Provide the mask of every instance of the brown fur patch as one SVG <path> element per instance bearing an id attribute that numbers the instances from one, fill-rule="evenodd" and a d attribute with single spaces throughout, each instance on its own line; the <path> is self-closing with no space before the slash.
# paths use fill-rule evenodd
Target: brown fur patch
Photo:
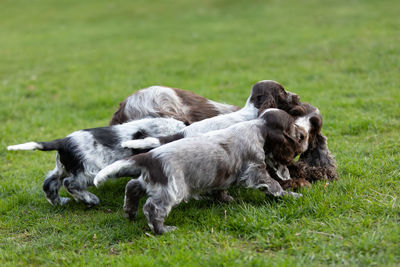
<path id="1" fill-rule="evenodd" d="M 142 154 L 136 155 L 131 158 L 131 160 L 134 160 L 139 167 L 145 167 L 147 170 L 149 174 L 149 178 L 152 183 L 159 183 L 163 185 L 167 185 L 168 181 L 167 177 L 164 173 L 161 161 L 157 158 L 153 157 L 152 153 L 151 152 L 147 152 Z"/>
<path id="2" fill-rule="evenodd" d="M 207 99 L 192 92 L 179 89 L 175 88 L 172 88 L 176 93 L 181 100 L 183 104 L 188 106 L 190 108 L 186 114 L 186 119 L 190 124 L 194 122 L 200 121 L 207 118 L 213 117 L 219 115 L 219 113 L 212 104 L 209 103 Z"/>
<path id="3" fill-rule="evenodd" d="M 284 181 L 279 181 L 280 184 L 284 190 L 299 190 L 299 189 L 304 187 L 311 188 L 312 186 L 308 181 L 303 178 L 298 178 L 300 179 L 295 179 Z"/>
<path id="4" fill-rule="evenodd" d="M 294 120 L 289 114 L 282 110 L 278 110 L 265 113 L 262 117 L 266 122 L 263 126 L 262 133 L 265 138 L 265 143 L 264 150 L 272 152 L 274 159 L 278 162 L 282 164 L 286 165 L 292 162 L 294 157 L 296 156 L 299 150 L 300 144 L 293 138 L 288 134 L 293 130 L 294 124 L 293 125 Z"/>
<path id="5" fill-rule="evenodd" d="M 310 182 L 312 182 L 322 180 L 336 180 L 337 176 L 336 169 L 330 166 L 311 166 L 305 162 L 300 160 L 298 162 L 288 165 L 288 168 L 292 179 L 305 179 Z"/>
<path id="6" fill-rule="evenodd" d="M 128 118 L 125 113 L 126 101 L 126 100 L 119 104 L 119 106 L 118 110 L 114 113 L 112 118 L 109 124 L 110 125 L 114 125 L 121 124 L 128 121 Z"/>
<path id="7" fill-rule="evenodd" d="M 223 185 L 228 178 L 232 175 L 232 172 L 230 168 L 231 167 L 230 165 L 225 163 L 225 161 L 221 160 L 217 160 L 217 170 L 215 182 L 217 186 L 219 186 Z M 229 157 L 231 153 L 231 150 L 227 144 L 223 143 L 220 144 L 220 145 L 222 149 L 226 152 L 227 156 Z"/>
<path id="8" fill-rule="evenodd" d="M 225 182 L 232 174 L 231 170 L 229 165 L 224 164 L 224 162 L 220 160 L 218 160 L 217 165 L 217 169 L 215 181 L 215 185 L 218 187 L 222 186 Z"/>
<path id="9" fill-rule="evenodd" d="M 180 139 L 184 138 L 184 136 L 182 132 L 180 132 L 176 133 L 177 134 L 161 137 L 158 138 L 158 139 L 161 145 L 162 144 L 166 144 Z"/>
<path id="10" fill-rule="evenodd" d="M 259 109 L 259 115 L 266 109 L 271 108 L 276 108 L 281 109 L 287 112 L 291 115 L 295 116 L 299 116 L 303 115 L 305 111 L 301 106 L 300 98 L 297 95 L 286 92 L 283 86 L 276 82 L 272 81 L 263 81 L 257 83 L 253 86 L 251 95 L 250 102 L 254 103 L 255 107 Z"/>

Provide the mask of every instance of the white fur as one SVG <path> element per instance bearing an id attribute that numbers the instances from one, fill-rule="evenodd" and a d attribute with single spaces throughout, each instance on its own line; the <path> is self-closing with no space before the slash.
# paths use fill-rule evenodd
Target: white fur
<path id="1" fill-rule="evenodd" d="M 159 141 L 159 139 L 152 137 L 147 137 L 147 138 L 135 140 L 131 140 L 123 142 L 121 144 L 122 147 L 127 148 L 145 149 L 159 146 L 161 145 Z"/>
<path id="2" fill-rule="evenodd" d="M 21 144 L 9 146 L 8 145 L 7 150 L 11 151 L 24 150 L 32 150 L 41 149 L 42 147 L 41 145 L 35 142 L 30 142 L 22 144 Z"/>
<path id="3" fill-rule="evenodd" d="M 152 87 L 145 88 L 139 91 L 127 98 L 125 110 L 129 110 L 129 112 L 125 112 L 125 115 L 131 120 L 147 117 L 160 117 L 159 112 L 173 114 L 177 117 L 185 118 L 183 109 L 185 106 L 177 95 L 173 89 L 167 87 L 161 86 L 150 86 Z"/>
<path id="4" fill-rule="evenodd" d="M 305 116 L 299 117 L 294 123 L 300 127 L 304 128 L 306 131 L 308 133 L 311 128 L 310 118 L 316 115 L 317 113 L 319 116 L 320 112 L 317 108 L 316 111 L 313 112 Z"/>
<path id="5" fill-rule="evenodd" d="M 106 174 L 109 172 L 113 172 L 117 169 L 120 169 L 126 167 L 130 167 L 131 165 L 132 164 L 124 160 L 120 160 L 115 162 L 114 163 L 114 164 L 109 165 L 101 170 L 102 171 L 98 172 L 93 182 L 96 187 L 97 187 L 107 179 Z"/>
<path id="6" fill-rule="evenodd" d="M 221 114 L 225 114 L 233 112 L 236 108 L 236 107 L 231 105 L 217 102 L 210 100 L 208 100 L 208 103 L 213 105 L 217 111 Z"/>
<path id="7" fill-rule="evenodd" d="M 235 112 L 221 115 L 203 120 L 192 124 L 186 127 L 182 131 L 185 137 L 197 136 L 204 133 L 215 130 L 224 129 L 233 125 L 240 122 L 252 120 L 257 118 L 258 113 L 258 109 L 254 107 L 253 103 L 248 103 L 245 107 Z"/>
<path id="8" fill-rule="evenodd" d="M 203 120 L 192 124 L 184 128 L 181 132 L 185 137 L 191 137 L 198 136 L 204 133 L 217 130 L 224 129 L 238 123 L 251 120 L 256 119 L 258 114 L 258 109 L 254 107 L 253 103 L 248 102 L 245 107 L 235 112 L 221 115 Z M 157 138 L 150 138 L 152 139 L 144 138 L 146 139 L 135 140 L 131 142 L 124 143 L 126 147 L 138 149 L 151 148 L 157 147 L 161 145 Z"/>

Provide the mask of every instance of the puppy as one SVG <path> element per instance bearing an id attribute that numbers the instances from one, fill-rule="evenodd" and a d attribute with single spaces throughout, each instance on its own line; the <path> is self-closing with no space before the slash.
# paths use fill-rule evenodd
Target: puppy
<path id="1" fill-rule="evenodd" d="M 265 155 L 271 153 L 277 161 L 283 164 L 289 164 L 295 156 L 305 150 L 308 145 L 308 133 L 305 129 L 296 125 L 293 118 L 284 111 L 276 109 L 268 109 L 257 119 L 236 124 L 228 128 L 207 133 L 197 137 L 186 138 L 169 143 L 142 154 L 136 155 L 128 159 L 118 161 L 108 166 L 97 174 L 95 180 L 100 181 L 115 175 L 128 175 L 138 167 L 143 171 L 139 179 L 132 179 L 126 186 L 124 209 L 130 219 L 135 218 L 140 198 L 147 193 L 149 197 L 143 208 L 149 227 L 158 234 L 173 230 L 174 227 L 164 226 L 164 220 L 170 211 L 172 207 L 197 195 L 217 190 L 225 190 L 235 183 L 248 188 L 260 189 L 266 193 L 275 196 L 288 196 L 299 197 L 299 194 L 284 191 L 279 184 L 267 174 L 265 162 Z M 311 126 L 303 124 L 307 127 Z"/>
<path id="2" fill-rule="evenodd" d="M 71 199 L 59 197 L 59 190 L 62 184 L 76 201 L 81 201 L 88 206 L 92 206 L 99 203 L 98 197 L 86 190 L 87 186 L 93 185 L 93 179 L 100 170 L 110 164 L 118 160 L 143 152 L 142 150 L 123 149 L 120 142 L 147 136 L 160 136 L 177 132 L 186 126 L 183 122 L 170 118 L 148 118 L 108 127 L 95 128 L 77 131 L 64 138 L 48 142 L 31 142 L 7 147 L 8 150 L 39 150 L 46 151 L 57 150 L 56 167 L 47 176 L 43 184 L 43 188 L 47 200 L 53 205 L 59 204 L 62 205 L 67 203 Z"/>
<path id="3" fill-rule="evenodd" d="M 188 124 L 208 118 L 237 111 L 239 107 L 220 103 L 209 100 L 192 92 L 179 89 L 161 86 L 153 86 L 139 90 L 121 102 L 119 108 L 114 114 L 110 122 L 110 125 L 120 124 L 128 121 L 140 119 L 147 117 L 171 117 L 184 122 Z"/>
<path id="4" fill-rule="evenodd" d="M 294 179 L 286 181 L 282 181 L 281 184 L 284 188 L 290 188 L 295 189 L 304 186 L 311 186 L 310 183 L 320 180 L 337 180 L 338 177 L 336 164 L 334 158 L 328 148 L 327 143 L 327 139 L 321 132 L 323 121 L 318 109 L 306 103 L 300 104 L 305 112 L 303 118 L 307 117 L 311 118 L 311 128 L 309 132 L 309 144 L 307 150 L 300 155 L 299 159 L 296 163 L 292 163 L 288 165 L 290 176 Z M 301 124 L 300 120 L 298 123 Z"/>

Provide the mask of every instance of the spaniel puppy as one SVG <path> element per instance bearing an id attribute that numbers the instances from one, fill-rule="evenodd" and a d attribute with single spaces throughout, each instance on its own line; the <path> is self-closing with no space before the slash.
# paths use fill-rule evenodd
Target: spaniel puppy
<path id="1" fill-rule="evenodd" d="M 136 92 L 127 98 L 120 104 L 119 108 L 114 114 L 110 122 L 110 125 L 120 124 L 128 121 L 140 119 L 147 117 L 171 117 L 189 124 L 222 114 L 230 113 L 238 110 L 239 108 L 235 106 L 214 102 L 189 91 L 179 89 L 160 86 L 152 86 Z"/>
<path id="2" fill-rule="evenodd" d="M 310 182 L 321 180 L 337 180 L 338 178 L 336 166 L 334 158 L 331 154 L 327 146 L 327 138 L 321 134 L 322 124 L 322 117 L 318 109 L 306 103 L 302 103 L 301 106 L 305 113 L 303 116 L 298 119 L 297 123 L 301 124 L 302 121 L 308 121 L 303 119 L 304 118 L 310 117 L 311 127 L 309 131 L 309 144 L 307 150 L 303 152 L 297 162 L 289 164 L 288 167 L 290 175 L 293 179 L 280 182 L 283 187 L 295 189 L 305 186 L 310 186 Z"/>
<path id="3" fill-rule="evenodd" d="M 86 190 L 87 186 L 93 185 L 93 179 L 100 170 L 110 164 L 118 160 L 143 152 L 140 150 L 122 149 L 121 142 L 146 136 L 161 136 L 167 134 L 172 134 L 177 132 L 185 127 L 183 122 L 170 118 L 148 118 L 119 125 L 76 131 L 64 138 L 48 142 L 31 142 L 7 147 L 8 150 L 39 150 L 46 151 L 57 150 L 56 167 L 47 176 L 43 184 L 43 189 L 47 199 L 50 203 L 54 205 L 58 204 L 62 205 L 67 203 L 71 199 L 59 197 L 59 190 L 62 184 L 76 201 L 81 201 L 90 207 L 99 203 L 98 197 Z M 135 175 L 139 176 L 140 172 Z"/>
<path id="4" fill-rule="evenodd" d="M 128 159 L 118 161 L 108 166 L 97 174 L 95 180 L 100 181 L 115 175 L 129 175 L 139 167 L 142 171 L 139 179 L 132 179 L 126 187 L 124 210 L 132 220 L 136 215 L 140 198 L 147 193 L 149 197 L 143 208 L 149 226 L 155 233 L 160 234 L 174 229 L 174 227 L 164 226 L 164 220 L 173 206 L 198 195 L 217 190 L 224 190 L 235 184 L 250 188 L 259 189 L 272 196 L 291 196 L 296 197 L 301 195 L 291 192 L 287 192 L 282 189 L 278 182 L 271 178 L 266 171 L 265 155 L 271 153 L 276 160 L 283 164 L 288 164 L 298 154 L 304 151 L 307 147 L 308 134 L 306 130 L 296 125 L 293 118 L 284 111 L 276 109 L 268 109 L 257 119 L 239 123 L 225 129 L 210 132 L 197 137 L 185 138 L 156 148 L 146 153 L 136 155 Z M 304 122 L 305 127 L 311 127 Z"/>
<path id="5" fill-rule="evenodd" d="M 298 108 L 300 102 L 299 97 L 295 94 L 285 91 L 283 87 L 278 83 L 274 81 L 267 80 L 256 83 L 252 88 L 251 93 L 247 101 L 245 106 L 241 109 L 235 112 L 206 119 L 192 124 L 185 128 L 180 132 L 170 136 L 166 136 L 157 138 L 151 137 L 139 140 L 133 140 L 122 143 L 122 146 L 127 148 L 142 149 L 150 149 L 182 138 L 196 136 L 214 130 L 223 129 L 240 122 L 251 120 L 257 118 L 261 107 L 264 111 L 267 108 L 277 108 L 285 110 L 291 113 L 302 113 Z"/>

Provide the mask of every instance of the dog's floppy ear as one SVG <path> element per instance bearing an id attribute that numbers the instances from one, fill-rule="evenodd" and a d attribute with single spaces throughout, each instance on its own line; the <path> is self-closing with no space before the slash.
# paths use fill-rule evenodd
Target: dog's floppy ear
<path id="1" fill-rule="evenodd" d="M 318 169 L 319 176 L 314 175 L 312 180 L 317 180 L 324 179 L 335 180 L 339 178 L 337 173 L 335 161 L 328 148 L 327 143 L 327 138 L 319 132 L 315 136 L 310 144 L 308 150 L 302 153 L 300 157 L 299 162 L 304 162 L 309 168 Z"/>
<path id="2" fill-rule="evenodd" d="M 305 115 L 306 113 L 305 109 L 300 105 L 297 105 L 295 106 L 288 111 L 289 114 L 295 117 L 299 117 Z"/>
<path id="3" fill-rule="evenodd" d="M 299 144 L 295 139 L 285 132 L 279 131 L 270 131 L 266 140 L 266 145 L 267 143 L 269 149 L 273 155 L 275 160 L 282 164 L 286 165 L 292 162 L 298 150 Z"/>
<path id="4" fill-rule="evenodd" d="M 310 118 L 310 122 L 312 127 L 312 130 L 315 134 L 319 134 L 322 128 L 322 120 L 321 116 L 314 116 Z"/>

